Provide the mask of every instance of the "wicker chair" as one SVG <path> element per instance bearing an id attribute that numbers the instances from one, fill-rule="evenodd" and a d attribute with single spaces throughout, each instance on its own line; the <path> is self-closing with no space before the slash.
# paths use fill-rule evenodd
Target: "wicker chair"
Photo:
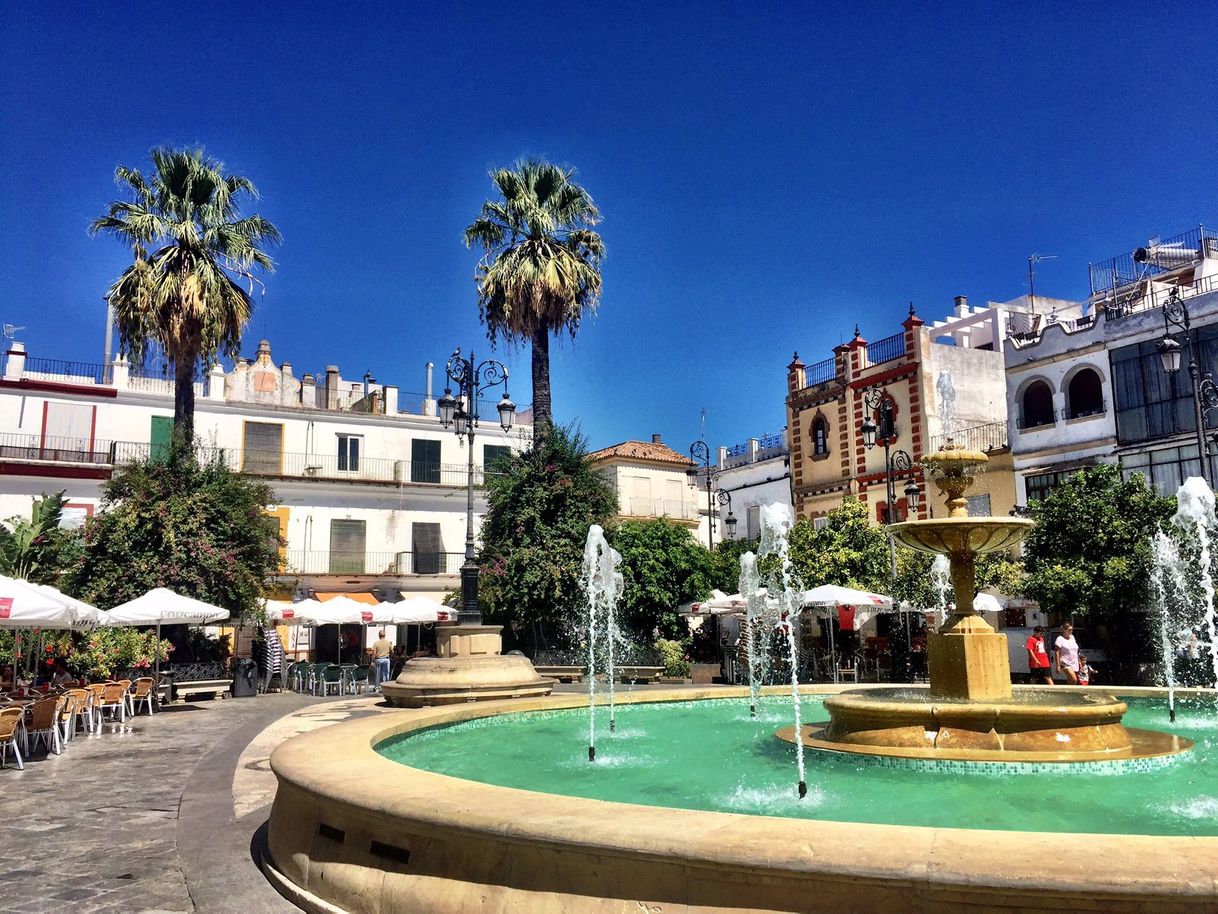
<path id="1" fill-rule="evenodd" d="M 75 714 L 77 720 L 82 722 L 86 732 L 93 733 L 94 715 L 94 693 L 87 688 L 77 688 L 69 690 L 69 694 L 78 699 Z M 75 734 L 75 725 L 71 732 Z"/>
<path id="2" fill-rule="evenodd" d="M 81 709 L 80 699 L 70 690 L 60 695 L 64 702 L 58 718 L 60 733 L 61 745 L 66 745 L 75 735 L 77 717 Z"/>
<path id="3" fill-rule="evenodd" d="M 124 700 L 126 704 L 126 716 L 134 716 L 134 709 L 131 694 L 132 680 L 128 679 L 117 680 L 118 684 L 122 686 L 123 690 Z"/>
<path id="4" fill-rule="evenodd" d="M 0 768 L 5 767 L 8 750 L 11 746 L 18 770 L 24 770 L 24 764 L 19 743 L 22 739 L 23 731 L 22 727 L 24 714 L 24 709 L 20 707 L 0 708 Z"/>
<path id="5" fill-rule="evenodd" d="M 129 694 L 130 710 L 133 716 L 137 713 L 141 702 L 145 704 L 149 715 L 154 713 L 154 691 L 155 680 L 151 677 L 141 677 L 135 681 L 133 688 Z"/>
<path id="6" fill-rule="evenodd" d="M 66 700 L 63 696 L 51 696 L 34 702 L 31 708 L 31 720 L 27 728 L 27 749 L 31 754 L 40 739 L 50 753 L 61 754 L 63 747 L 60 730 L 60 720 Z"/>
<path id="7" fill-rule="evenodd" d="M 97 732 L 102 720 L 102 708 L 106 687 L 105 683 L 94 683 L 85 687 L 91 693 L 91 697 L 89 707 L 89 714 L 93 719 L 92 724 L 86 727 L 91 732 Z"/>
<path id="8" fill-rule="evenodd" d="M 117 710 L 119 722 L 125 722 L 127 709 L 127 690 L 130 685 L 129 681 L 109 682 L 105 683 L 102 690 L 99 708 L 99 719 L 106 710 L 111 711 L 111 720 Z"/>

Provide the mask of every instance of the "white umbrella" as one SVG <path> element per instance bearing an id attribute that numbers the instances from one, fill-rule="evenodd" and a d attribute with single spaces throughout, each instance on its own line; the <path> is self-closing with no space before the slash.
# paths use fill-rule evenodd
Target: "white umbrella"
<path id="1" fill-rule="evenodd" d="M 18 579 L 0 577 L 0 628 L 16 629 L 35 628 L 69 629 L 76 622 L 76 613 L 66 598 L 45 593 L 38 586 Z"/>
<path id="2" fill-rule="evenodd" d="M 844 607 L 869 607 L 878 610 L 893 609 L 893 600 L 888 596 L 837 585 L 823 585 L 803 593 L 803 606 L 824 609 L 832 609 Z M 834 673 L 834 682 L 838 679 L 836 652 L 832 622 L 828 627 L 830 642 L 830 650 Z"/>
<path id="3" fill-rule="evenodd" d="M 31 582 L 25 582 L 30 586 L 35 588 L 52 598 L 67 603 L 74 613 L 73 629 L 86 629 L 94 627 L 100 622 L 101 612 L 97 607 L 63 593 L 56 588 L 49 585 L 38 584 Z"/>
<path id="4" fill-rule="evenodd" d="M 183 596 L 167 588 L 155 588 L 142 596 L 118 605 L 101 614 L 100 624 L 124 626 L 156 626 L 157 647 L 154 670 L 159 680 L 160 642 L 160 632 L 162 624 L 204 625 L 228 619 L 230 615 L 228 610 L 191 598 Z"/>
<path id="5" fill-rule="evenodd" d="M 313 615 L 324 604 L 314 599 L 311 598 L 287 605 L 267 605 L 267 616 L 268 620 L 275 623 L 287 625 L 312 624 Z"/>
<path id="6" fill-rule="evenodd" d="M 974 610 L 978 612 L 1003 612 L 1004 608 L 1000 601 L 993 595 L 986 593 L 978 593 L 975 597 L 973 603 Z"/>

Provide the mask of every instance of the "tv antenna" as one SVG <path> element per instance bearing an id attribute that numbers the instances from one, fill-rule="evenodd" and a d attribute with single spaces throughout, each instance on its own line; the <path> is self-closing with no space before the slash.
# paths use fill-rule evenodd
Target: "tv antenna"
<path id="1" fill-rule="evenodd" d="M 1028 256 L 1028 270 L 1029 298 L 1030 312 L 1035 315 L 1034 276 L 1034 265 L 1046 260 L 1056 259 L 1058 255 L 1052 254 L 1044 254 L 1034 253 Z"/>
<path id="2" fill-rule="evenodd" d="M 3 335 L 5 339 L 12 340 L 15 338 L 15 334 L 19 331 L 26 329 L 24 326 L 17 326 L 6 323 L 3 326 Z"/>

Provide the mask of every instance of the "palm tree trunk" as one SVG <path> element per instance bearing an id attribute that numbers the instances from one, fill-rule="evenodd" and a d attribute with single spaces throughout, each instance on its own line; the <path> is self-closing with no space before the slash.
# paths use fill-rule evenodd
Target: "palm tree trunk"
<path id="1" fill-rule="evenodd" d="M 180 358 L 175 360 L 175 394 L 173 435 L 175 445 L 189 450 L 193 446 L 194 433 L 195 391 L 194 387 L 195 359 Z"/>
<path id="2" fill-rule="evenodd" d="M 547 436 L 552 427 L 552 408 L 549 363 L 549 331 L 545 328 L 539 328 L 532 336 L 531 362 L 533 405 L 533 431 L 535 440 Z"/>

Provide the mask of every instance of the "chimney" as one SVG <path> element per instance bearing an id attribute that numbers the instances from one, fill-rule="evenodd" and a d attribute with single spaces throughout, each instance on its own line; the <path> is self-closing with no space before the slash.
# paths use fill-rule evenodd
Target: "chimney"
<path id="1" fill-rule="evenodd" d="M 957 317 L 962 317 L 968 315 L 968 303 L 967 296 L 959 295 L 954 297 L 955 307 L 955 312 Z"/>
<path id="2" fill-rule="evenodd" d="M 653 444 L 663 444 L 661 434 L 657 433 L 652 433 L 651 439 Z"/>
<path id="3" fill-rule="evenodd" d="M 325 401 L 324 409 L 332 410 L 338 408 L 339 398 L 339 391 L 338 387 L 340 380 L 339 368 L 335 365 L 327 365 L 325 371 Z"/>

